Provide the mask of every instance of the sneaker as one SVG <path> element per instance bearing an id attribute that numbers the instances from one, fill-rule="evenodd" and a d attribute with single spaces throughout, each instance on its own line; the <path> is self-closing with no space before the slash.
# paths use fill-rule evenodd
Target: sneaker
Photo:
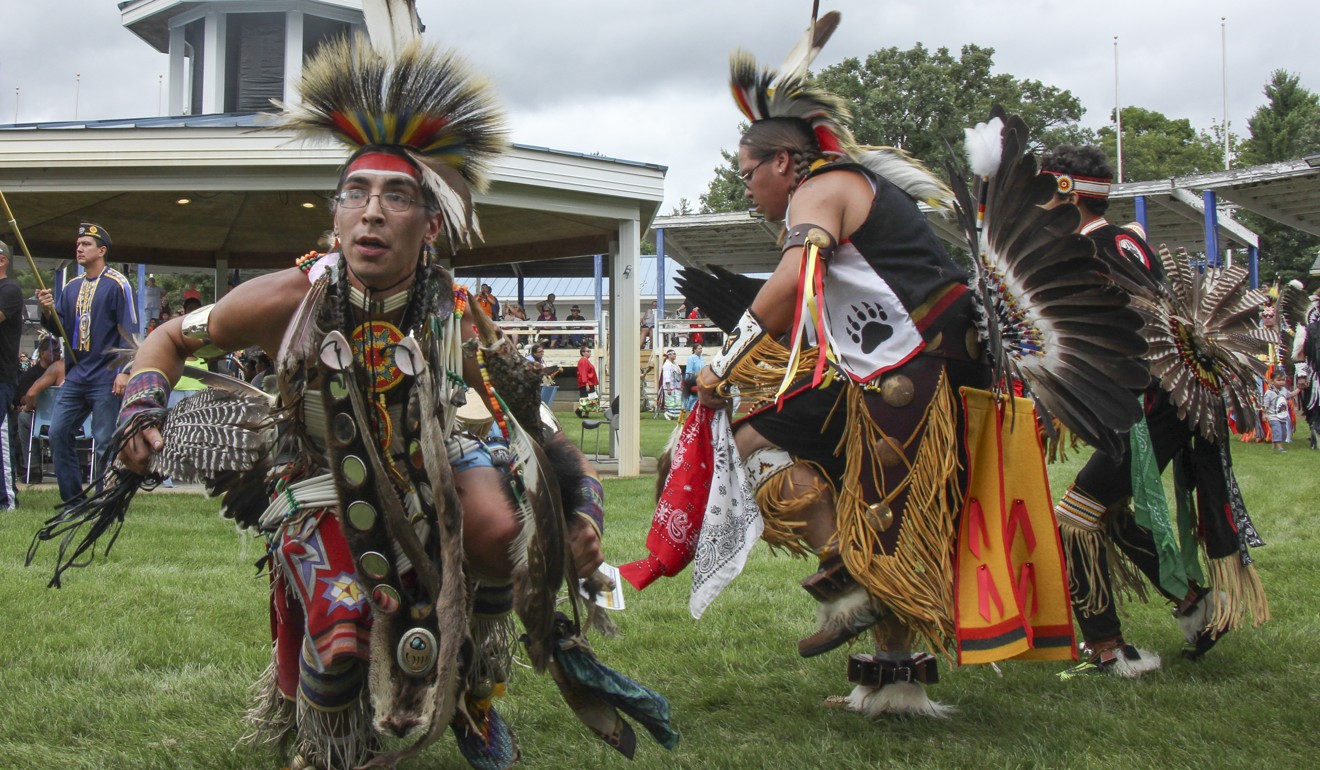
<path id="1" fill-rule="evenodd" d="M 1116 643 L 1101 643 L 1095 648 L 1084 646 L 1081 651 L 1082 657 L 1078 664 L 1061 672 L 1057 676 L 1064 681 L 1098 675 L 1112 675 L 1128 678 L 1136 678 L 1149 671 L 1157 669 L 1160 664 L 1159 657 L 1149 652 L 1144 652 L 1133 646 L 1120 641 Z"/>

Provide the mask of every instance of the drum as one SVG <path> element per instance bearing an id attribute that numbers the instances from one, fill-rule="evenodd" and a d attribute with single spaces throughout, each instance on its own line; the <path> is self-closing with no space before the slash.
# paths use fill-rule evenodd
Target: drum
<path id="1" fill-rule="evenodd" d="M 494 421 L 486 402 L 484 395 L 480 391 L 469 388 L 466 392 L 466 403 L 457 409 L 456 420 L 460 428 L 477 437 L 483 438 L 487 436 Z"/>

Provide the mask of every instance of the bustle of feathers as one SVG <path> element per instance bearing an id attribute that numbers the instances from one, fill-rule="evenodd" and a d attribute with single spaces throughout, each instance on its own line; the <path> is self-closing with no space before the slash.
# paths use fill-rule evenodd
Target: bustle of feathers
<path id="1" fill-rule="evenodd" d="M 1191 266 L 1184 250 L 1174 253 L 1162 244 L 1158 250 L 1171 290 L 1154 309 L 1160 321 L 1147 324 L 1143 332 L 1149 344 L 1148 360 L 1152 375 L 1159 379 L 1163 389 L 1169 392 L 1179 414 L 1195 430 L 1210 441 L 1226 439 L 1228 427 L 1222 413 L 1226 406 L 1232 413 L 1239 431 L 1252 431 L 1258 424 L 1255 397 L 1256 377 L 1265 375 L 1266 364 L 1264 360 L 1272 335 L 1258 325 L 1259 310 L 1266 300 L 1265 291 L 1248 289 L 1249 272 L 1240 266 L 1197 273 Z"/>
<path id="2" fill-rule="evenodd" d="M 271 426 L 271 403 L 264 393 L 259 396 L 241 395 L 216 389 L 208 389 L 181 401 L 169 411 L 161 430 L 164 447 L 152 457 L 151 469 L 156 475 L 186 482 L 211 480 L 218 475 L 250 471 L 268 454 L 273 437 L 268 430 Z"/>
<path id="3" fill-rule="evenodd" d="M 857 162 L 895 185 L 916 200 L 923 201 L 935 209 L 947 212 L 953 209 L 955 201 L 954 193 L 943 180 L 938 177 L 923 163 L 905 151 L 895 147 L 860 147 L 857 156 Z"/>
<path id="4" fill-rule="evenodd" d="M 480 236 L 468 188 L 484 191 L 490 162 L 506 148 L 505 120 L 488 83 L 473 74 L 457 54 L 416 38 L 389 57 L 379 54 L 361 34 L 353 39 L 342 38 L 326 42 L 304 66 L 298 106 L 276 103 L 283 110 L 271 121 L 274 128 L 291 129 L 313 139 L 333 138 L 354 150 L 370 145 L 402 147 L 423 168 L 424 184 L 434 195 L 445 215 L 446 235 L 452 247 L 471 244 L 472 234 Z"/>
<path id="5" fill-rule="evenodd" d="M 949 171 L 959 203 L 958 216 L 974 258 L 974 294 L 980 306 L 983 334 L 997 389 L 1021 381 L 1049 420 L 1052 416 L 1091 445 L 1117 455 L 1125 444 L 1122 436 L 1142 415 L 1135 394 L 1145 386 L 1149 376 L 1141 360 L 1147 346 L 1141 335 L 1143 316 L 1129 306 L 1127 295 L 1112 284 L 1107 266 L 1097 257 L 1093 242 L 1075 233 L 1081 216 L 1074 207 L 1040 208 L 1055 194 L 1054 177 L 1040 173 L 1034 156 L 1028 151 L 1029 139 L 1026 123 L 996 107 L 989 122 L 1002 121 L 1000 162 L 972 198 L 964 169 L 951 162 Z M 977 228 L 977 206 L 985 206 L 983 228 Z"/>

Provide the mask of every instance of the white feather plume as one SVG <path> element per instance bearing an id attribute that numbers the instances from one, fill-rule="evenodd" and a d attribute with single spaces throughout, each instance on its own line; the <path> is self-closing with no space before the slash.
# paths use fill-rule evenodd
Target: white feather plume
<path id="1" fill-rule="evenodd" d="M 421 26 L 415 5 L 415 0 L 363 0 L 363 13 L 368 34 L 373 48 L 382 56 L 391 61 L 411 41 L 420 36 Z"/>
<path id="2" fill-rule="evenodd" d="M 996 117 L 987 122 L 978 123 L 974 127 L 965 129 L 965 148 L 972 173 L 979 177 L 989 176 L 997 170 L 1001 162 L 1003 145 L 1002 141 L 1003 119 Z"/>
<path id="3" fill-rule="evenodd" d="M 928 167 L 901 149 L 890 147 L 864 147 L 858 156 L 858 162 L 901 189 L 914 199 L 925 202 L 932 207 L 947 212 L 953 208 L 954 194 L 945 182 L 933 174 Z"/>

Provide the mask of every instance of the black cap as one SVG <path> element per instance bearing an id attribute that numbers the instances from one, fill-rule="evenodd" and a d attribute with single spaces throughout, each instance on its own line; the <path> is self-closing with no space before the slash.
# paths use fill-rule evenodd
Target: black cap
<path id="1" fill-rule="evenodd" d="M 109 248 L 112 244 L 112 240 L 107 230 L 103 227 L 95 223 L 85 221 L 80 223 L 78 230 L 78 237 L 89 236 L 100 241 L 103 246 Z"/>

